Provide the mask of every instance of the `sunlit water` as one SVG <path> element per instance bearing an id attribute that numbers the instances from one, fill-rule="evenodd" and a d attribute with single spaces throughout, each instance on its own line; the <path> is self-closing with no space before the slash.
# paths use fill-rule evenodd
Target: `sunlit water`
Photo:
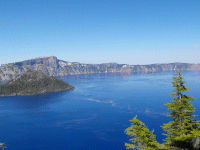
<path id="1" fill-rule="evenodd" d="M 66 150 L 64 149 L 73 150 L 87 150 L 118 149 L 120 150 L 125 149 L 124 143 L 128 141 L 128 137 L 123 131 L 132 124 L 128 121 L 137 115 L 137 118 L 146 124 L 150 130 L 155 130 L 157 140 L 161 143 L 165 136 L 162 135 L 163 131 L 160 126 L 168 122 L 172 119 L 167 116 L 167 108 L 164 104 L 168 103 L 171 99 L 169 93 L 173 93 L 172 76 L 176 76 L 176 72 L 163 72 L 161 73 L 138 74 L 128 75 L 98 74 L 87 75 L 69 76 L 57 77 L 75 86 L 75 90 L 69 91 L 32 96 L 1 97 L 0 100 L 0 142 L 5 142 L 7 146 L 7 150 Z M 199 92 L 200 80 L 200 74 L 194 72 L 180 71 L 184 78 L 183 81 L 188 81 L 185 85 L 190 91 L 182 93 L 197 99 L 192 102 L 196 110 L 195 114 L 200 115 L 200 96 Z M 200 117 L 195 118 L 200 120 Z"/>

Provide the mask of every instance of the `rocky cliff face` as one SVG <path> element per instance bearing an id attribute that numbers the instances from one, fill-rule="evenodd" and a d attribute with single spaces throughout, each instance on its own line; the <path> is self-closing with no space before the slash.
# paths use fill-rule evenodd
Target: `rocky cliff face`
<path id="1" fill-rule="evenodd" d="M 28 70 L 40 70 L 45 73 L 51 76 L 60 76 L 67 75 L 82 74 L 103 73 L 120 73 L 124 74 L 139 73 L 158 72 L 165 71 L 172 71 L 178 69 L 182 70 L 195 71 L 200 71 L 200 64 L 177 63 L 161 64 L 139 65 L 115 64 L 117 63 L 97 64 L 93 65 L 89 64 L 81 64 L 77 62 L 68 62 L 61 60 L 58 59 L 54 56 L 50 56 L 48 57 L 41 57 L 11 64 L 1 65 L 0 68 L 0 81 L 9 80 L 14 78 Z"/>
<path id="2" fill-rule="evenodd" d="M 58 61 L 56 57 L 54 56 L 51 56 L 47 57 L 41 57 L 33 59 L 20 62 L 15 63 L 15 65 L 20 66 L 28 66 L 33 65 L 42 64 L 47 67 L 56 68 L 58 67 L 58 62 L 56 61 Z"/>

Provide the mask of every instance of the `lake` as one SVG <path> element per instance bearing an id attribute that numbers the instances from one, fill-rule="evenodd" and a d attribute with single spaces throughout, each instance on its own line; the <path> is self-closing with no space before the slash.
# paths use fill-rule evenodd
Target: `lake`
<path id="1" fill-rule="evenodd" d="M 8 148 L 5 150 L 66 150 L 94 150 L 110 149 L 121 150 L 126 149 L 123 143 L 128 142 L 128 136 L 123 131 L 131 125 L 129 121 L 137 115 L 137 118 L 146 124 L 150 130 L 155 130 L 156 138 L 161 144 L 165 136 L 162 135 L 163 131 L 160 126 L 171 121 L 171 117 L 167 117 L 167 108 L 164 104 L 168 103 L 171 99 L 169 93 L 173 93 L 172 76 L 176 76 L 176 72 L 161 72 L 159 73 L 137 74 L 128 75 L 104 74 L 78 75 L 57 77 L 75 86 L 75 90 L 55 93 L 47 93 L 42 95 L 28 96 L 0 97 L 0 131 L 1 133 L 0 142 L 5 142 Z M 200 80 L 200 76 L 199 72 L 180 71 L 184 78 L 183 81 L 189 81 L 184 84 L 189 91 L 182 93 L 197 99 L 191 103 L 196 109 L 195 114 L 200 115 L 200 96 L 199 92 Z M 199 116 L 195 118 L 200 120 Z"/>

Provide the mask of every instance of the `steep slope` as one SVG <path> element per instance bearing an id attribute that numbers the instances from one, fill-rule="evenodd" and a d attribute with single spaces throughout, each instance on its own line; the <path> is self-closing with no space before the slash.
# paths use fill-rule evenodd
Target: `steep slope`
<path id="1" fill-rule="evenodd" d="M 135 65 L 119 64 L 115 63 L 93 64 L 83 64 L 76 62 L 68 62 L 61 60 L 58 59 L 54 56 L 44 56 L 46 57 L 41 57 L 29 60 L 27 60 L 10 64 L 2 65 L 0 67 L 0 81 L 9 80 L 10 80 L 27 71 L 28 70 L 40 70 L 45 73 L 51 76 L 58 76 L 69 75 L 82 74 L 103 73 L 117 73 L 126 74 L 139 73 L 143 73 L 169 71 L 173 71 L 177 69 L 191 71 L 200 71 L 200 64 L 178 63 L 161 64 L 139 65 Z"/>
<path id="2" fill-rule="evenodd" d="M 24 73 L 6 83 L 7 84 L 1 85 L 0 86 L 0 96 L 6 96 L 25 95 L 33 95 L 45 93 L 50 92 L 54 92 L 70 90 L 74 89 L 74 87 L 65 82 L 54 77 L 52 77 L 42 72 L 42 71 L 29 70 Z"/>

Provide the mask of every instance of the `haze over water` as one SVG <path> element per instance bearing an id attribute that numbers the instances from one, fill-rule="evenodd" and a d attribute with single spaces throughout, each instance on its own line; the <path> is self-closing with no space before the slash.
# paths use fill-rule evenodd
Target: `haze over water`
<path id="1" fill-rule="evenodd" d="M 69 76 L 57 77 L 75 86 L 76 90 L 56 93 L 50 93 L 41 95 L 29 96 L 0 97 L 0 121 L 1 135 L 0 142 L 5 142 L 9 150 L 22 150 L 33 149 L 42 150 L 46 149 L 50 150 L 59 149 L 57 150 L 67 149 L 71 150 L 78 149 L 92 150 L 93 149 L 99 150 L 106 149 L 125 149 L 124 143 L 128 141 L 128 137 L 123 131 L 130 126 L 130 120 L 137 115 L 137 118 L 146 124 L 150 130 L 154 129 L 157 136 L 157 140 L 161 143 L 165 137 L 162 135 L 163 131 L 160 126 L 170 121 L 171 117 L 167 117 L 167 108 L 164 104 L 168 103 L 171 99 L 169 93 L 172 93 L 174 88 L 172 85 L 172 76 L 176 76 L 176 72 L 163 72 L 159 73 L 139 74 L 126 75 L 100 74 Z M 196 109 L 195 114 L 200 115 L 200 96 L 199 93 L 200 77 L 200 73 L 181 71 L 184 80 L 189 82 L 184 84 L 189 91 L 182 93 L 197 99 L 191 103 Z M 200 116 L 195 119 L 200 120 Z"/>

